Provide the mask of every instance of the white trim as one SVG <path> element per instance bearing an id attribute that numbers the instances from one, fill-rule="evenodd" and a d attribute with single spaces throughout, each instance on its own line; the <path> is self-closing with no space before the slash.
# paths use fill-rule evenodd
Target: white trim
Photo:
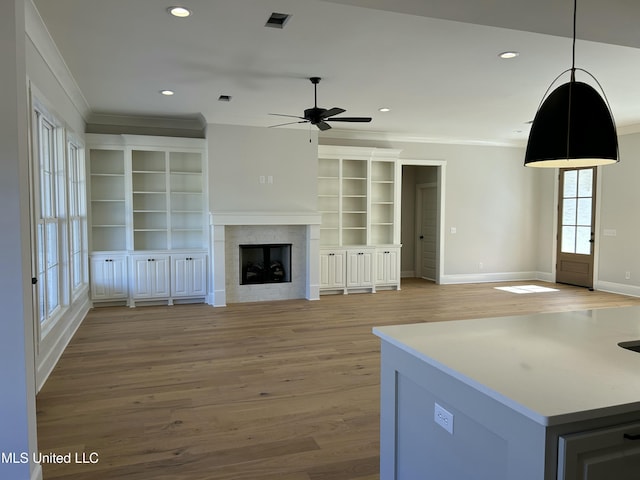
<path id="1" fill-rule="evenodd" d="M 90 106 L 72 75 L 65 61 L 57 47 L 32 0 L 27 0 L 25 3 L 25 32 L 39 53 L 82 118 L 86 121 L 90 113 Z"/>
<path id="2" fill-rule="evenodd" d="M 321 221 L 321 214 L 316 212 L 214 212 L 210 214 L 210 225 L 218 226 L 223 225 L 320 225 Z"/>
<path id="3" fill-rule="evenodd" d="M 552 283 L 555 283 L 555 274 L 551 272 L 542 272 L 538 271 L 535 278 L 536 280 L 541 281 Z"/>
<path id="4" fill-rule="evenodd" d="M 58 362 L 61 356 L 77 330 L 82 323 L 88 312 L 91 307 L 91 303 L 88 294 L 81 304 L 75 304 L 70 308 L 66 309 L 68 314 L 73 308 L 74 312 L 72 316 L 65 317 L 66 328 L 58 334 L 56 341 L 48 350 L 43 358 L 38 358 L 38 363 L 36 367 L 36 392 L 39 392 L 42 387 Z"/>
<path id="5" fill-rule="evenodd" d="M 636 297 L 640 297 L 640 287 L 638 286 L 629 285 L 611 282 L 603 281 L 594 281 L 594 289 L 600 291 L 624 295 L 627 295 Z"/>
<path id="6" fill-rule="evenodd" d="M 522 139 L 510 141 L 499 141 L 449 137 L 430 137 L 418 134 L 401 134 L 378 131 L 359 131 L 344 129 L 337 129 L 333 128 L 328 133 L 320 132 L 319 137 L 320 141 L 325 142 L 329 139 L 345 139 L 349 140 L 399 142 L 420 143 L 454 145 L 488 146 L 511 147 L 522 148 L 526 146 L 526 140 Z"/>
<path id="7" fill-rule="evenodd" d="M 455 284 L 478 283 L 488 283 L 510 281 L 523 281 L 538 280 L 537 276 L 538 272 L 532 271 L 528 272 L 501 272 L 481 274 L 464 274 L 442 275 L 440 284 Z"/>
<path id="8" fill-rule="evenodd" d="M 447 161 L 443 159 L 420 159 L 405 158 L 397 160 L 401 166 L 409 165 L 418 166 L 433 166 L 438 167 L 437 172 L 438 176 L 437 181 L 437 187 L 438 207 L 437 211 L 438 237 L 436 248 L 436 254 L 438 261 L 436 268 L 436 277 L 434 281 L 438 284 L 444 283 L 445 271 L 445 220 L 446 204 L 445 206 L 446 192 L 446 171 Z"/>
<path id="9" fill-rule="evenodd" d="M 41 464 L 35 464 L 34 468 L 31 472 L 31 475 L 30 480 L 43 480 L 43 473 Z"/>

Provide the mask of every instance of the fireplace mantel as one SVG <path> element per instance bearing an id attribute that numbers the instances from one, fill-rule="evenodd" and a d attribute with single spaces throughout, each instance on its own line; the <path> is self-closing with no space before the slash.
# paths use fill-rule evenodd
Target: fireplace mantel
<path id="1" fill-rule="evenodd" d="M 212 212 L 210 215 L 210 225 L 216 226 L 235 225 L 320 225 L 321 221 L 321 213 L 305 211 L 299 212 L 259 212 L 239 211 L 237 212 Z"/>

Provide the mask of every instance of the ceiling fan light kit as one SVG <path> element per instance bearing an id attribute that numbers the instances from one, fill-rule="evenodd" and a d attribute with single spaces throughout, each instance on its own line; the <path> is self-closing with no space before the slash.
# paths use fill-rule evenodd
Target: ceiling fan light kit
<path id="1" fill-rule="evenodd" d="M 575 68 L 576 18 L 577 0 L 574 0 L 572 67 L 559 75 L 549 87 L 532 123 L 526 151 L 524 165 L 529 167 L 566 168 L 587 167 L 611 164 L 619 162 L 618 145 L 616 129 L 611 111 L 603 91 L 602 97 L 590 84 L 574 80 L 577 69 L 589 75 L 602 90 L 600 84 L 588 71 Z M 570 81 L 560 86 L 547 97 L 547 93 L 558 79 L 570 71 Z"/>
<path id="2" fill-rule="evenodd" d="M 270 128 L 301 123 L 309 123 L 316 126 L 319 130 L 324 131 L 332 128 L 328 122 L 355 122 L 364 123 L 372 121 L 371 117 L 333 117 L 346 111 L 346 110 L 336 107 L 329 109 L 322 108 L 317 106 L 317 86 L 321 79 L 320 77 L 311 77 L 310 80 L 314 87 L 314 106 L 304 110 L 302 117 L 293 115 L 279 114 L 271 113 L 270 115 L 287 117 L 300 119 L 299 120 L 270 126 Z"/>

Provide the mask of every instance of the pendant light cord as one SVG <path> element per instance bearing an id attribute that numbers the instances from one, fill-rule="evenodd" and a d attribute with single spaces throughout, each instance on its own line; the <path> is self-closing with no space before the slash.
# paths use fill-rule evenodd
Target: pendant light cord
<path id="1" fill-rule="evenodd" d="M 577 0 L 574 0 L 573 24 L 572 52 L 572 57 L 571 78 L 573 82 L 575 79 L 575 62 L 576 40 L 576 36 L 577 14 Z"/>
<path id="2" fill-rule="evenodd" d="M 573 25 L 572 50 L 572 55 L 571 78 L 569 86 L 567 121 L 566 153 L 567 161 L 569 158 L 572 134 L 571 130 L 572 118 L 572 94 L 573 86 L 575 83 L 575 59 L 576 37 L 577 4 L 577 0 L 574 0 Z"/>

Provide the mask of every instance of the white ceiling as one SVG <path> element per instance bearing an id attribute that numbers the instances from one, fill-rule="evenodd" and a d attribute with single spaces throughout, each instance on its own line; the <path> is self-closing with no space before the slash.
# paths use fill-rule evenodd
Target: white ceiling
<path id="1" fill-rule="evenodd" d="M 528 126 L 548 85 L 571 64 L 572 0 L 184 0 L 181 4 L 193 10 L 193 16 L 182 20 L 170 16 L 166 9 L 173 0 L 35 0 L 36 6 L 94 114 L 184 117 L 203 116 L 206 122 L 266 126 L 283 122 L 269 113 L 299 115 L 313 104 L 313 88 L 307 77 L 320 75 L 323 79 L 318 88 L 318 106 L 346 108 L 348 116 L 373 116 L 370 124 L 334 124 L 333 134 L 343 125 L 360 134 L 449 142 L 519 144 L 526 142 Z M 640 122 L 640 36 L 636 25 L 640 17 L 640 2 L 625 0 L 580 0 L 578 7 L 578 39 L 576 65 L 592 72 L 605 89 L 620 131 L 635 131 Z M 263 27 L 272 11 L 293 15 L 283 30 Z M 521 56 L 508 61 L 497 57 L 504 50 L 518 50 Z M 173 97 L 162 97 L 158 91 L 167 88 L 177 91 Z M 219 95 L 232 95 L 232 102 L 218 102 Z M 378 113 L 379 106 L 392 108 L 390 113 Z"/>

